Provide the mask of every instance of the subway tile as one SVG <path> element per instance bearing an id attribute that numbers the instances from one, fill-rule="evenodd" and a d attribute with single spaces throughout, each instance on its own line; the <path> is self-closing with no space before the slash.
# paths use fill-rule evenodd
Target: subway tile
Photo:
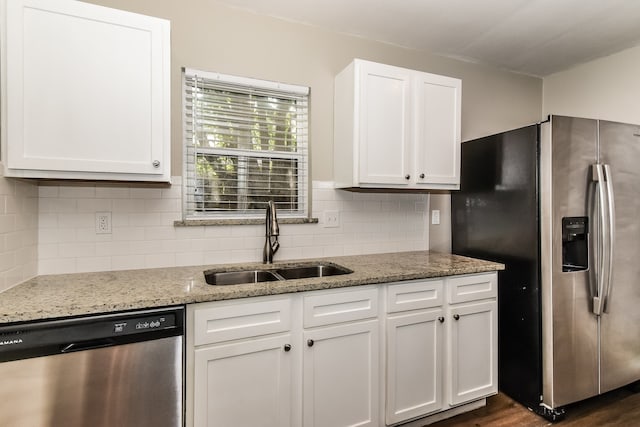
<path id="1" fill-rule="evenodd" d="M 130 188 L 126 187 L 103 187 L 97 186 L 95 190 L 95 197 L 102 199 L 130 199 Z"/>
<path id="2" fill-rule="evenodd" d="M 62 258 L 69 258 L 88 257 L 95 256 L 95 243 L 89 242 L 82 243 L 78 242 L 71 243 L 60 243 L 58 247 L 59 257 Z"/>
<path id="3" fill-rule="evenodd" d="M 111 266 L 113 270 L 117 270 L 138 269 L 145 268 L 145 255 L 116 255 L 111 258 Z"/>
<path id="4" fill-rule="evenodd" d="M 38 246 L 38 255 L 39 259 L 51 259 L 59 257 L 58 252 L 58 243 L 53 243 L 51 244 L 42 244 Z"/>
<path id="5" fill-rule="evenodd" d="M 64 200 L 59 198 L 43 198 L 38 200 L 38 209 L 40 213 L 69 213 L 76 212 L 77 208 L 77 201 L 73 199 Z"/>
<path id="6" fill-rule="evenodd" d="M 58 228 L 58 213 L 40 213 L 38 216 L 38 228 Z"/>
<path id="7" fill-rule="evenodd" d="M 84 257 L 76 259 L 76 271 L 80 273 L 81 272 L 86 272 L 111 271 L 111 257 L 97 257 Z"/>
<path id="8" fill-rule="evenodd" d="M 154 188 L 130 188 L 130 197 L 133 199 L 160 199 L 162 196 L 162 189 Z"/>
<path id="9" fill-rule="evenodd" d="M 80 228 L 84 227 L 86 228 L 90 227 L 95 229 L 95 213 L 91 212 L 92 213 L 78 213 L 58 214 L 58 228 Z"/>
<path id="10" fill-rule="evenodd" d="M 0 177 L 0 194 L 5 195 L 15 196 L 16 194 L 16 190 L 15 181 L 11 179 L 3 178 L 5 177 Z"/>
<path id="11" fill-rule="evenodd" d="M 108 211 L 112 211 L 112 201 L 109 199 L 77 199 L 77 212 L 89 212 Z"/>
<path id="12" fill-rule="evenodd" d="M 150 212 L 173 213 L 180 212 L 181 208 L 181 201 L 178 199 L 148 199 L 144 201 L 144 212 Z"/>
<path id="13" fill-rule="evenodd" d="M 163 225 L 162 219 L 162 215 L 159 213 L 153 213 L 146 212 L 142 213 L 132 213 L 121 216 L 127 216 L 128 223 L 127 225 L 138 227 L 144 227 L 159 226 Z"/>
<path id="14" fill-rule="evenodd" d="M 113 212 L 126 213 L 145 213 L 145 200 L 139 199 L 112 199 L 112 208 Z"/>
<path id="15" fill-rule="evenodd" d="M 205 263 L 205 259 L 204 252 L 197 251 L 195 252 L 189 252 L 177 253 L 175 256 L 175 266 L 187 266 L 202 265 Z"/>
<path id="16" fill-rule="evenodd" d="M 16 214 L 2 214 L 0 217 L 0 233 L 7 233 L 12 232 L 16 230 Z"/>
<path id="17" fill-rule="evenodd" d="M 145 256 L 145 268 L 173 267 L 175 266 L 175 254 L 171 254 L 149 254 Z"/>
<path id="18" fill-rule="evenodd" d="M 204 237 L 207 238 L 211 238 L 232 237 L 232 231 L 234 227 L 230 226 L 205 226 Z"/>
<path id="19" fill-rule="evenodd" d="M 222 264 L 233 263 L 234 259 L 233 255 L 231 251 L 204 251 L 204 265 Z"/>
<path id="20" fill-rule="evenodd" d="M 64 199 L 70 198 L 77 199 L 91 198 L 95 197 L 95 186 L 61 186 L 59 188 L 58 197 Z"/>
<path id="21" fill-rule="evenodd" d="M 34 229 L 32 241 L 38 242 L 43 271 L 62 272 L 63 267 L 51 265 L 51 260 L 74 260 L 61 263 L 72 271 L 94 271 L 98 269 L 118 269 L 260 261 L 264 242 L 264 226 L 221 226 L 173 227 L 173 221 L 181 219 L 181 178 L 177 176 L 171 188 L 136 188 L 122 185 L 86 187 L 64 186 L 42 186 L 37 192 L 40 198 L 31 200 L 25 195 L 20 198 L 20 209 L 38 211 L 19 224 L 26 229 Z M 333 182 L 314 182 L 313 205 L 314 215 L 320 217 L 325 210 L 340 211 L 342 227 L 326 229 L 319 224 L 284 224 L 280 226 L 281 248 L 275 259 L 307 258 L 405 250 L 427 246 L 428 195 L 360 194 L 332 189 Z M 95 211 L 112 211 L 113 233 L 109 235 L 95 235 Z M 17 230 L 12 236 L 1 236 L 12 247 L 18 246 L 23 239 Z M 30 187 L 25 189 L 25 194 L 35 191 Z M 93 245 L 93 250 L 89 249 L 84 245 Z M 7 197 L 5 208 L 10 203 Z M 78 255 L 72 258 L 61 257 Z"/>
<path id="22" fill-rule="evenodd" d="M 38 264 L 38 274 L 40 275 L 53 274 L 76 273 L 76 258 L 55 258 L 57 259 L 40 260 Z"/>
<path id="23" fill-rule="evenodd" d="M 155 240 L 160 240 L 175 239 L 175 228 L 172 226 L 154 226 L 150 227 L 144 227 L 144 239 L 148 241 Z"/>

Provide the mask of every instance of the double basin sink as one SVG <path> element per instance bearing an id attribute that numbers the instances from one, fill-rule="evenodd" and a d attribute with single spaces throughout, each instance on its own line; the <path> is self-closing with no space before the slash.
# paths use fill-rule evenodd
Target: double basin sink
<path id="1" fill-rule="evenodd" d="M 299 264 L 292 266 L 285 266 L 273 269 L 258 269 L 235 271 L 214 271 L 210 270 L 204 272 L 206 284 L 214 285 L 229 285 L 253 283 L 279 281 L 295 279 L 299 279 L 325 277 L 352 273 L 353 271 L 336 264 L 326 263 L 309 263 L 305 264 Z"/>

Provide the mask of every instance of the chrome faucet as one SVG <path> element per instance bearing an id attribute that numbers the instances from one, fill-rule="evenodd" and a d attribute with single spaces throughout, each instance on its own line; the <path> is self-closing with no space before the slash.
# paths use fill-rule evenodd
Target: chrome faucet
<path id="1" fill-rule="evenodd" d="M 277 219 L 276 208 L 273 200 L 269 200 L 266 211 L 265 228 L 265 243 L 263 253 L 263 263 L 270 264 L 273 262 L 273 256 L 279 248 L 278 235 L 279 237 L 279 228 Z"/>

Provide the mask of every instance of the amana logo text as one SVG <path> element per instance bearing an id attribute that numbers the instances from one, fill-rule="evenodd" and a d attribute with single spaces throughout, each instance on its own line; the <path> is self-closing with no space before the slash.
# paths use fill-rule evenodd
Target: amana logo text
<path id="1" fill-rule="evenodd" d="M 19 339 L 5 340 L 0 340 L 0 346 L 9 345 L 13 345 L 22 343 L 23 341 L 22 339 L 18 338 Z"/>

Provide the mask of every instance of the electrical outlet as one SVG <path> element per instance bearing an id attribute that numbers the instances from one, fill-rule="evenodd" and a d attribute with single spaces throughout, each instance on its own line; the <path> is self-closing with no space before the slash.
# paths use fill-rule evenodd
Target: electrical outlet
<path id="1" fill-rule="evenodd" d="M 440 210 L 432 210 L 431 215 L 431 224 L 434 225 L 439 225 L 440 223 Z"/>
<path id="2" fill-rule="evenodd" d="M 326 228 L 336 228 L 340 226 L 340 216 L 339 211 L 324 211 L 323 217 L 323 227 Z"/>
<path id="3" fill-rule="evenodd" d="M 111 234 L 112 231 L 111 212 L 95 212 L 95 230 L 96 234 Z"/>

